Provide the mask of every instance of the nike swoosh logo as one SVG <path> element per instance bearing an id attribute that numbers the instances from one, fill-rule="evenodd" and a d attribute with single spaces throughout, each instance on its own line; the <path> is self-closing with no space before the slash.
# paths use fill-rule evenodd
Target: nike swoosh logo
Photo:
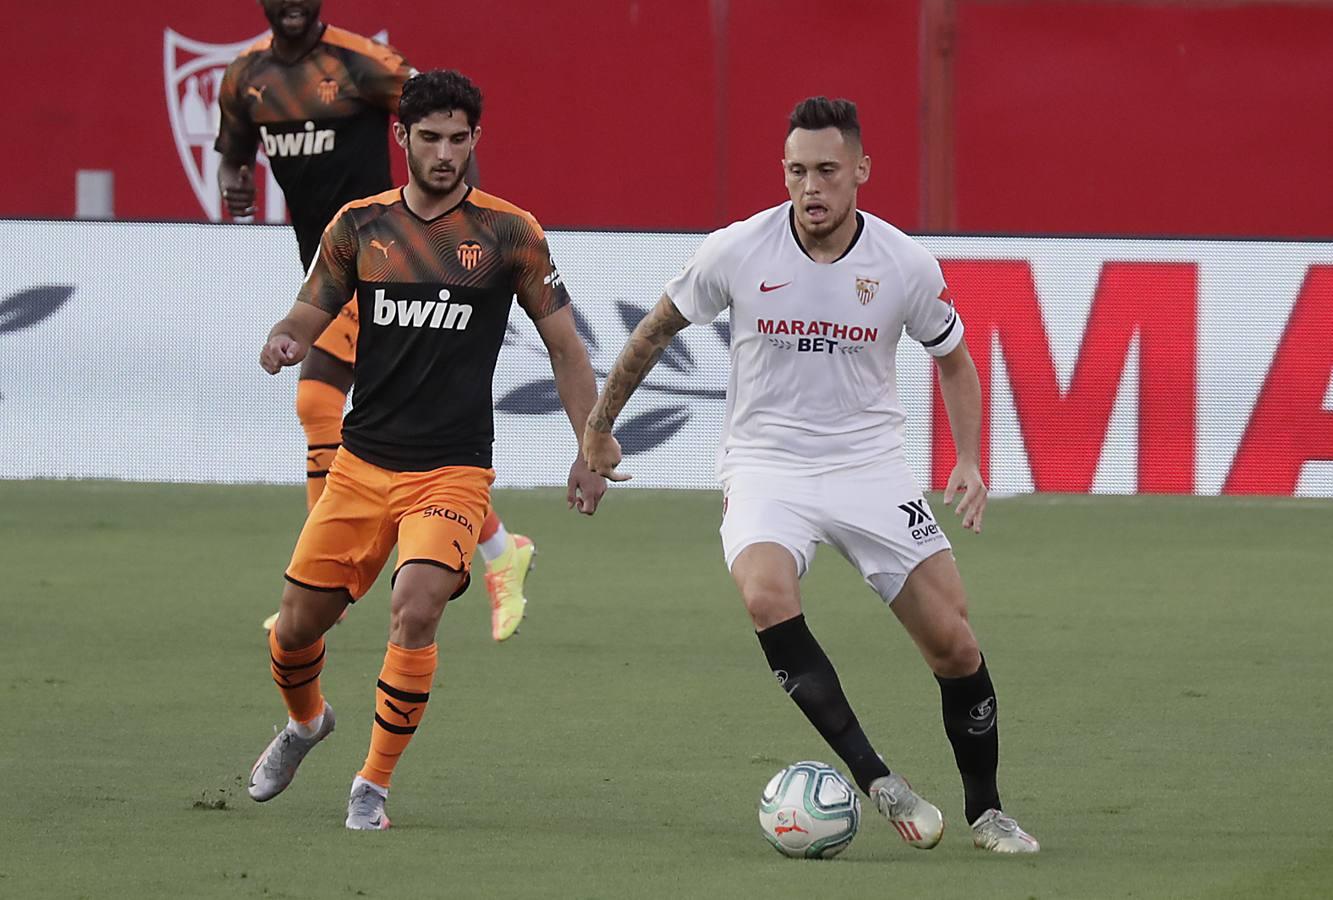
<path id="1" fill-rule="evenodd" d="M 382 817 L 378 817 L 369 823 L 373 827 L 378 828 L 382 823 Z"/>
<path id="2" fill-rule="evenodd" d="M 767 285 L 765 282 L 761 281 L 759 288 L 761 292 L 770 292 L 789 285 L 791 281 L 773 285 Z"/>

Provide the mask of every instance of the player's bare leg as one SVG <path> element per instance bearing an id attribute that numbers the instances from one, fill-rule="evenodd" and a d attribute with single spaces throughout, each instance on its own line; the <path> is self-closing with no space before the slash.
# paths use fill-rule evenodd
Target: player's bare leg
<path id="1" fill-rule="evenodd" d="M 948 678 L 964 677 L 976 672 L 981 664 L 981 654 L 968 620 L 966 595 L 962 581 L 951 551 L 944 550 L 923 560 L 910 574 L 890 607 L 916 644 L 927 664 L 937 676 Z"/>
<path id="2" fill-rule="evenodd" d="M 463 573 L 436 565 L 421 563 L 408 563 L 399 570 L 394 579 L 391 597 L 390 642 L 408 649 L 421 649 L 435 643 L 437 629 L 447 603 L 464 582 Z"/>
<path id="3" fill-rule="evenodd" d="M 351 596 L 343 589 L 327 590 L 305 587 L 286 582 L 280 606 L 280 624 L 275 625 L 273 636 L 278 646 L 285 650 L 293 650 L 310 645 L 321 638 L 342 616 L 351 602 Z"/>
<path id="4" fill-rule="evenodd" d="M 761 631 L 802 614 L 797 565 L 792 553 L 783 545 L 771 542 L 759 542 L 746 547 L 738 556 L 732 566 L 732 575 L 757 631 Z"/>
<path id="5" fill-rule="evenodd" d="M 342 417 L 347 395 L 353 383 L 354 366 L 317 347 L 312 347 L 302 364 L 296 393 L 296 412 L 307 439 L 306 464 L 307 511 L 311 510 L 323 491 L 328 469 L 341 442 Z M 279 613 L 274 613 L 263 620 L 262 627 L 267 631 L 271 631 Z"/>
<path id="6" fill-rule="evenodd" d="M 391 616 L 388 647 L 378 680 L 370 748 L 364 764 L 354 779 L 349 797 L 346 827 L 353 830 L 383 830 L 390 826 L 384 809 L 393 770 L 420 723 L 430 697 L 431 685 L 437 664 L 436 631 L 445 606 L 463 584 L 464 573 L 425 563 L 407 563 L 397 571 L 391 596 Z"/>
<path id="7" fill-rule="evenodd" d="M 247 791 L 253 799 L 262 802 L 270 799 L 289 787 L 305 755 L 334 730 L 334 712 L 321 694 L 320 679 L 325 657 L 323 635 L 338 619 L 351 599 L 346 591 L 321 591 L 288 583 L 283 594 L 280 622 L 270 633 L 271 672 L 289 713 L 288 721 L 259 756 L 252 770 Z"/>
<path id="8" fill-rule="evenodd" d="M 835 669 L 808 628 L 801 609 L 797 563 L 790 550 L 778 543 L 764 542 L 748 545 L 732 563 L 732 574 L 756 629 L 758 639 L 778 682 L 850 770 L 860 789 L 870 796 L 906 842 L 923 850 L 937 845 L 944 826 L 938 810 L 915 794 L 900 775 L 891 772 L 867 739 L 841 687 Z"/>
<path id="9" fill-rule="evenodd" d="M 1038 842 L 1020 828 L 1013 819 L 1002 813 L 996 780 L 998 764 L 998 729 L 995 691 L 967 615 L 966 593 L 952 551 L 945 550 L 926 558 L 910 574 L 890 606 L 919 649 L 940 685 L 945 728 L 963 781 L 967 819 L 978 847 L 1002 853 L 1027 853 L 1039 850 Z"/>

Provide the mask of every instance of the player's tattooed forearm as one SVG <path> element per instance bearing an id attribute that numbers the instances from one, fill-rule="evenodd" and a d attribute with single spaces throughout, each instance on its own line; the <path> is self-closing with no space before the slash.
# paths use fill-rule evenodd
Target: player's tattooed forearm
<path id="1" fill-rule="evenodd" d="M 671 335 L 666 336 L 660 347 L 636 331 L 627 343 L 606 381 L 601 396 L 590 417 L 589 424 L 595 431 L 609 432 L 630 397 L 663 353 Z"/>
<path id="2" fill-rule="evenodd" d="M 596 431 L 609 432 L 630 397 L 660 358 L 676 333 L 689 324 L 670 301 L 664 297 L 637 326 L 608 376 L 600 397 L 589 419 L 589 426 Z"/>

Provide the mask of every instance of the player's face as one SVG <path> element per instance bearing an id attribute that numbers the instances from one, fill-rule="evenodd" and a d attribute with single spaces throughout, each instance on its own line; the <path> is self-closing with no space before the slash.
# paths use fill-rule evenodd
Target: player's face
<path id="1" fill-rule="evenodd" d="M 318 23 L 322 0 L 258 0 L 275 34 L 284 38 L 296 40 L 304 36 Z"/>
<path id="2" fill-rule="evenodd" d="M 796 129 L 787 138 L 783 163 L 787 188 L 795 209 L 797 224 L 804 232 L 816 238 L 826 237 L 836 231 L 854 211 L 857 189 L 869 178 L 870 158 L 864 155 L 858 140 L 848 141 L 838 129 L 830 127 L 818 130 Z"/>
<path id="3" fill-rule="evenodd" d="M 403 131 L 400 123 L 396 126 L 395 133 L 399 143 L 407 152 L 407 159 L 412 180 L 427 194 L 445 195 L 456 189 L 465 175 L 472 152 L 480 135 L 480 128 L 469 128 L 466 116 L 462 111 L 435 111 L 412 125 L 410 131 Z"/>

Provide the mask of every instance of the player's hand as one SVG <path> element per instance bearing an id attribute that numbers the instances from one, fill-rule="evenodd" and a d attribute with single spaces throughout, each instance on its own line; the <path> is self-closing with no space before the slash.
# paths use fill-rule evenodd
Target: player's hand
<path id="1" fill-rule="evenodd" d="M 579 512 L 590 516 L 594 514 L 607 488 L 607 479 L 588 470 L 585 460 L 580 456 L 571 467 L 568 480 L 567 501 L 570 508 L 576 508 Z"/>
<path id="2" fill-rule="evenodd" d="M 284 367 L 299 364 L 305 357 L 308 349 L 289 335 L 283 334 L 278 334 L 271 337 L 260 352 L 260 364 L 263 369 L 270 374 L 276 374 Z"/>
<path id="3" fill-rule="evenodd" d="M 622 460 L 621 447 L 613 434 L 589 428 L 585 428 L 583 439 L 583 458 L 591 471 L 613 482 L 621 482 L 631 479 L 631 475 L 618 472 L 616 468 Z"/>
<path id="4" fill-rule="evenodd" d="M 988 491 L 976 463 L 959 461 L 950 474 L 943 497 L 945 505 L 952 505 L 955 495 L 962 493 L 955 509 L 956 514 L 962 517 L 962 526 L 976 533 L 981 533 L 983 515 L 986 504 Z"/>
<path id="5" fill-rule="evenodd" d="M 256 192 L 253 175 L 249 165 L 243 164 L 232 173 L 225 165 L 219 172 L 222 197 L 229 213 L 233 218 L 252 217 L 256 212 L 255 200 Z"/>

